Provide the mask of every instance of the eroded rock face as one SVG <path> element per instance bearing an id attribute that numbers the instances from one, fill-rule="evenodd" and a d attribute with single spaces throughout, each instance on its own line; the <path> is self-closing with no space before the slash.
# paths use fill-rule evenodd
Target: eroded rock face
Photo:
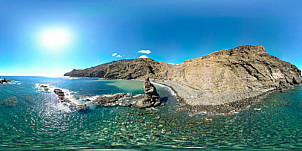
<path id="1" fill-rule="evenodd" d="M 301 71 L 295 66 L 287 62 L 281 60 L 267 53 L 263 46 L 251 46 L 247 45 L 234 48 L 235 49 L 229 49 L 221 50 L 199 58 L 188 60 L 177 66 L 173 69 L 171 77 L 174 80 L 188 85 L 195 88 L 203 90 L 210 90 L 214 92 L 233 90 L 237 91 L 240 90 L 251 90 L 272 89 L 286 87 L 295 84 L 301 83 Z"/>
<path id="2" fill-rule="evenodd" d="M 160 97 L 157 92 L 155 86 L 150 82 L 149 78 L 146 78 L 144 82 L 144 90 L 145 94 L 144 99 L 142 99 L 138 101 L 134 104 L 134 106 L 140 108 L 144 108 L 155 107 L 160 105 Z"/>

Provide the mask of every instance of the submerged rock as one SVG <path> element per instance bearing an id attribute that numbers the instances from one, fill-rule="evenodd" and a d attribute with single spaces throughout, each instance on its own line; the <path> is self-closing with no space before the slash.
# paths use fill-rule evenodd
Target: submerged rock
<path id="1" fill-rule="evenodd" d="M 159 106 L 161 104 L 160 100 L 160 96 L 158 94 L 154 85 L 150 82 L 149 77 L 145 79 L 144 84 L 144 90 L 145 94 L 144 99 L 138 100 L 134 105 L 135 107 L 142 108 L 146 108 Z"/>
<path id="2" fill-rule="evenodd" d="M 1 101 L 2 104 L 3 102 L 6 106 L 10 107 L 14 107 L 17 103 L 18 101 L 16 97 L 10 97 L 8 98 L 7 98 Z"/>

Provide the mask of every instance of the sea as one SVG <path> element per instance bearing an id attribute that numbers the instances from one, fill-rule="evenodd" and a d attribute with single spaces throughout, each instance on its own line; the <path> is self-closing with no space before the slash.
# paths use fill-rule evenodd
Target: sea
<path id="1" fill-rule="evenodd" d="M 13 80 L 17 82 L 0 85 L 0 150 L 94 150 L 184 150 L 191 149 L 206 150 L 302 150 L 302 86 L 297 86 L 283 92 L 276 91 L 269 94 L 263 99 L 244 110 L 231 115 L 219 114 L 212 114 L 204 112 L 198 113 L 192 113 L 182 108 L 174 93 L 167 87 L 160 85 L 155 85 L 160 96 L 165 105 L 149 109 L 139 109 L 134 107 L 114 106 L 95 106 L 84 101 L 87 98 L 103 95 L 107 95 L 119 93 L 144 94 L 142 81 L 92 78 L 50 77 L 20 76 L 4 76 L 9 80 Z M 45 91 L 38 87 L 37 84 L 44 84 L 52 88 L 61 88 L 71 93 L 73 100 L 88 104 L 90 109 L 84 112 L 71 107 L 67 104 L 61 103 L 52 91 Z"/>

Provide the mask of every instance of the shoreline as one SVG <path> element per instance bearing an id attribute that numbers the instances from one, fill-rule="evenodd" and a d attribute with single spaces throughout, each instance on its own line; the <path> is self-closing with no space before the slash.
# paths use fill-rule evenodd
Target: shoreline
<path id="1" fill-rule="evenodd" d="M 183 97 L 188 97 L 183 94 L 182 92 L 181 96 L 178 91 L 173 87 L 173 83 L 177 83 L 178 87 L 179 86 L 184 86 L 186 90 L 186 88 L 189 88 L 184 85 L 176 82 L 170 81 L 153 80 L 152 82 L 153 82 L 167 87 L 174 92 L 177 99 L 180 103 L 181 107 L 186 109 L 189 111 L 196 113 L 222 113 L 226 115 L 232 115 L 248 108 L 252 105 L 258 102 L 264 98 L 269 94 L 273 92 L 278 91 L 278 89 L 271 89 L 250 97 L 242 98 L 234 101 L 211 105 L 202 104 L 198 105 L 192 105 L 187 102 Z M 189 91 L 193 92 L 200 91 L 201 93 L 201 90 L 190 89 Z M 179 88 L 175 88 L 177 89 L 179 89 Z M 194 90 L 196 91 L 191 91 Z M 196 98 L 199 99 L 201 98 Z"/>
<path id="2" fill-rule="evenodd" d="M 275 88 L 267 89 L 260 91 L 255 92 L 253 91 L 246 91 L 246 94 L 242 94 L 241 92 L 235 92 L 238 93 L 229 96 L 238 98 L 234 101 L 214 101 L 212 100 L 208 102 L 209 98 L 219 98 L 224 97 L 223 95 L 229 92 L 225 92 L 217 95 L 217 94 L 212 92 L 199 90 L 177 82 L 167 80 L 167 81 L 152 79 L 149 80 L 156 85 L 167 87 L 180 103 L 180 107 L 194 113 L 222 113 L 226 115 L 232 115 L 248 108 L 252 105 L 258 102 L 262 99 L 267 95 L 275 91 L 279 90 Z M 144 81 L 144 79 L 120 79 L 123 80 L 127 80 Z M 197 105 L 188 104 L 193 102 Z M 285 88 L 279 91 L 287 90 Z M 90 77 L 93 78 L 99 78 L 97 77 Z M 247 93 L 249 96 L 245 96 Z M 206 97 L 202 96 L 206 94 Z M 207 100 L 202 102 L 201 100 Z M 99 79 L 104 79 L 103 77 Z M 216 97 L 211 97 L 213 95 Z"/>

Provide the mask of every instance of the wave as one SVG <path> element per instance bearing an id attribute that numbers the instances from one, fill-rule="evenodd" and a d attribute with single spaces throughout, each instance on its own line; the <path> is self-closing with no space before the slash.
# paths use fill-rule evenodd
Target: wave
<path id="1" fill-rule="evenodd" d="M 64 104 L 70 105 L 74 105 L 76 106 L 86 104 L 85 102 L 84 102 L 80 99 L 78 99 L 79 97 L 77 92 L 71 91 L 67 89 L 63 89 L 58 87 L 52 86 L 48 84 L 39 84 L 37 83 L 35 84 L 38 89 L 39 92 L 54 93 L 55 89 L 60 89 L 64 94 L 64 99 L 66 99 L 70 101 L 69 103 L 65 102 L 61 102 Z"/>

